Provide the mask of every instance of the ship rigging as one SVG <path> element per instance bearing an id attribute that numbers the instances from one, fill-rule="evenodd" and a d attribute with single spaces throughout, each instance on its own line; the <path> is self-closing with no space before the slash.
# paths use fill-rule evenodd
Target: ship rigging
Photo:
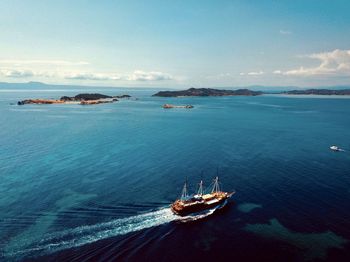
<path id="1" fill-rule="evenodd" d="M 199 184 L 197 193 L 191 196 L 188 193 L 188 185 L 187 178 L 183 187 L 181 197 L 172 204 L 171 208 L 174 213 L 178 215 L 187 215 L 191 213 L 194 213 L 221 205 L 225 204 L 227 199 L 228 199 L 236 192 L 226 192 L 221 190 L 218 176 L 214 179 L 211 192 L 205 194 L 204 191 L 203 181 L 201 180 Z"/>

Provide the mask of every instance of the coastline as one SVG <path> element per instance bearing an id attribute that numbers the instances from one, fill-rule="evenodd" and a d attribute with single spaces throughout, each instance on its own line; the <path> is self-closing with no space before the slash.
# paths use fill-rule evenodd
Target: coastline
<path id="1" fill-rule="evenodd" d="M 307 94 L 285 94 L 282 93 L 278 94 L 263 94 L 263 96 L 279 97 L 292 98 L 307 98 L 314 99 L 318 98 L 325 99 L 350 99 L 350 95 L 325 95 Z"/>

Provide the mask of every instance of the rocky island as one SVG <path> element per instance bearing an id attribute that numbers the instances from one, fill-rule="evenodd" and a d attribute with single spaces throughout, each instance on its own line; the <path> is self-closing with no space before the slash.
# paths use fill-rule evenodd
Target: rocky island
<path id="1" fill-rule="evenodd" d="M 226 90 L 221 89 L 205 88 L 190 88 L 186 90 L 174 91 L 161 91 L 153 95 L 153 96 L 164 97 L 172 97 L 193 96 L 254 96 L 261 95 L 264 93 L 260 91 L 253 91 L 248 89 Z"/>
<path id="2" fill-rule="evenodd" d="M 326 89 L 309 89 L 305 90 L 296 90 L 286 91 L 279 94 L 297 95 L 350 95 L 350 89 L 340 89 L 336 90 Z"/>
<path id="3" fill-rule="evenodd" d="M 88 105 L 106 103 L 112 103 L 118 101 L 118 98 L 128 98 L 132 97 L 128 95 L 114 96 L 110 96 L 97 93 L 83 93 L 72 97 L 67 96 L 63 96 L 59 99 L 28 99 L 20 101 L 17 102 L 18 105 L 33 104 L 75 104 Z"/>
<path id="4" fill-rule="evenodd" d="M 193 105 L 176 105 L 168 104 L 164 104 L 163 107 L 164 109 L 179 108 L 183 108 L 190 109 L 194 107 Z"/>

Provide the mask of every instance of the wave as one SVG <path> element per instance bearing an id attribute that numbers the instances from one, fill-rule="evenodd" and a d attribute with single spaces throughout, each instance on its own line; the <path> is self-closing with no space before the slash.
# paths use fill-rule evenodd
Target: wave
<path id="1" fill-rule="evenodd" d="M 190 215 L 181 217 L 182 218 L 177 219 L 177 221 L 183 223 L 195 221 L 202 219 L 211 215 L 216 211 L 222 208 L 227 204 L 227 200 L 226 199 L 223 203 L 211 209 L 205 210 L 200 212 L 194 213 Z"/>
<path id="2" fill-rule="evenodd" d="M 45 112 L 49 111 L 47 109 L 31 108 L 30 109 L 28 108 L 24 109 L 9 109 L 10 111 L 21 112 Z"/>
<path id="3" fill-rule="evenodd" d="M 287 106 L 280 105 L 274 104 L 261 103 L 257 102 L 246 102 L 246 104 L 252 105 L 263 106 L 267 107 L 280 108 L 287 108 Z"/>
<path id="4" fill-rule="evenodd" d="M 158 226 L 172 222 L 178 222 L 183 223 L 195 221 L 206 217 L 213 214 L 217 210 L 223 207 L 226 203 L 211 209 L 198 213 L 182 217 L 175 215 L 169 207 L 164 208 L 133 216 L 110 221 L 93 225 L 87 225 L 49 234 L 48 234 L 37 241 L 33 241 L 19 250 L 7 250 L 5 256 L 19 258 L 45 255 L 59 251 L 73 248 L 96 242 L 101 240 L 134 232 L 153 227 Z"/>

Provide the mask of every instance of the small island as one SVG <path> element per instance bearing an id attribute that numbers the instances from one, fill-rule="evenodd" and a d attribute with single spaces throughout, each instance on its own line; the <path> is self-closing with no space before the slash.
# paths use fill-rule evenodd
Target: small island
<path id="1" fill-rule="evenodd" d="M 190 109 L 194 107 L 193 105 L 176 105 L 168 104 L 164 104 L 163 107 L 165 109 L 179 108 L 183 108 Z"/>
<path id="2" fill-rule="evenodd" d="M 190 88 L 186 90 L 174 91 L 161 91 L 153 95 L 153 96 L 164 97 L 174 97 L 193 96 L 254 96 L 261 95 L 264 93 L 260 91 L 254 91 L 247 89 L 227 90 L 208 88 Z"/>
<path id="3" fill-rule="evenodd" d="M 105 103 L 112 103 L 118 101 L 118 97 L 120 99 L 124 98 L 128 98 L 132 97 L 128 95 L 114 96 L 110 96 L 97 93 L 83 93 L 72 97 L 67 96 L 63 96 L 59 99 L 28 99 L 20 101 L 17 102 L 17 105 L 34 104 L 74 104 L 89 105 Z"/>
<path id="4" fill-rule="evenodd" d="M 305 90 L 294 90 L 282 92 L 279 94 L 297 95 L 350 95 L 350 89 L 338 89 L 340 90 L 333 89 L 335 90 L 327 89 L 309 89 Z"/>

